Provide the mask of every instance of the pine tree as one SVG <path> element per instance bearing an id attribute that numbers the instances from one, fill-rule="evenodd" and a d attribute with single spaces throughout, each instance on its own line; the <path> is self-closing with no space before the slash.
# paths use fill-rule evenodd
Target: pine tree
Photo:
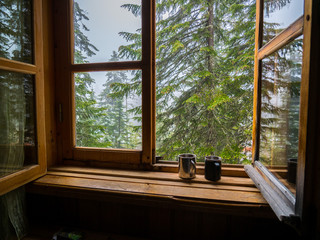
<path id="1" fill-rule="evenodd" d="M 74 74 L 75 84 L 76 118 L 76 142 L 77 146 L 92 147 L 105 147 L 109 144 L 100 141 L 104 133 L 103 126 L 99 125 L 99 120 L 102 116 L 103 109 L 98 106 L 93 87 L 95 80 L 91 77 L 89 73 L 78 73 Z M 89 30 L 84 23 L 85 20 L 89 20 L 86 12 L 82 10 L 77 2 L 74 2 L 74 43 L 75 47 L 74 54 L 74 63 L 87 63 L 87 57 L 93 56 L 98 49 L 92 44 L 90 42 L 88 38 L 83 32 Z"/>
<path id="2" fill-rule="evenodd" d="M 262 109 L 260 147 L 260 160 L 269 165 L 286 165 L 288 158 L 297 158 L 299 119 L 299 109 L 300 87 L 301 75 L 302 53 L 302 40 L 298 39 L 287 45 L 263 60 L 262 95 Z M 263 44 L 267 43 L 283 30 L 284 30 L 279 23 L 273 23 L 266 20 L 263 27 Z M 268 20 L 269 14 L 273 14 L 291 3 L 291 0 L 269 0 L 265 2 L 264 13 Z"/>
<path id="3" fill-rule="evenodd" d="M 158 0 L 156 8 L 157 14 L 157 84 L 157 154 L 162 156 L 166 159 L 174 159 L 180 152 L 194 152 L 200 157 L 214 153 L 223 157 L 226 162 L 238 162 L 243 156 L 240 151 L 246 144 L 250 144 L 252 115 L 252 90 L 254 57 L 255 2 L 247 0 L 238 1 L 200 0 Z M 137 6 L 126 5 L 127 8 L 136 14 L 139 13 Z"/>
<path id="4" fill-rule="evenodd" d="M 104 115 L 101 119 L 101 125 L 103 125 L 105 130 L 103 141 L 109 144 L 110 147 L 115 148 L 125 148 L 129 149 L 133 148 L 137 148 L 139 143 L 138 135 L 134 128 L 131 117 L 129 102 L 130 101 L 128 92 L 123 93 L 117 89 L 120 86 L 124 87 L 129 81 L 126 72 L 122 71 L 111 71 L 106 74 L 106 80 L 103 91 L 99 94 L 98 101 L 100 107 L 105 109 L 104 111 Z M 111 57 L 110 61 L 117 61 L 120 59 L 115 51 L 114 51 Z"/>
<path id="5" fill-rule="evenodd" d="M 33 45 L 32 41 L 33 37 L 32 35 L 33 31 L 32 30 L 33 26 L 32 21 L 32 5 L 30 0 L 25 1 L 13 0 L 5 0 L 0 2 L 0 57 L 2 57 L 24 62 L 29 63 L 33 63 Z"/>
<path id="6" fill-rule="evenodd" d="M 286 46 L 267 58 L 263 62 L 263 68 L 264 74 L 262 84 L 262 99 L 261 140 L 260 147 L 261 151 L 260 156 L 261 160 L 266 164 L 271 165 L 285 165 L 288 158 L 297 158 L 299 119 L 299 108 L 300 88 L 301 76 L 302 54 L 302 40 L 298 39 Z"/>
<path id="7" fill-rule="evenodd" d="M 1 119 L 3 120 L 1 124 L 1 134 L 2 144 L 14 143 L 17 144 L 22 144 L 26 143 L 34 145 L 36 141 L 35 131 L 34 80 L 33 76 L 28 74 L 23 74 L 2 70 L 0 73 L 0 96 L 2 104 L 1 109 Z M 14 0 L 4 0 L 0 2 L 0 57 L 28 63 L 33 63 L 33 45 L 32 41 L 33 37 L 32 11 L 32 1 L 28 0 L 24 1 Z"/>

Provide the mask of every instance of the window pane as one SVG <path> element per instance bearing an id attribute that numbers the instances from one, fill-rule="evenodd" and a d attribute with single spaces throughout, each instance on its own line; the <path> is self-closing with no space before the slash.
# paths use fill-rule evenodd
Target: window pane
<path id="1" fill-rule="evenodd" d="M 181 153 L 193 153 L 197 155 L 197 161 L 204 161 L 204 156 L 213 154 L 221 157 L 224 163 L 246 164 L 251 162 L 251 145 L 254 55 L 255 1 L 241 1 L 241 4 L 234 1 L 157 1 L 156 51 L 156 94 L 157 102 L 156 135 L 157 153 L 158 159 L 173 160 Z"/>
<path id="2" fill-rule="evenodd" d="M 0 70 L 0 153 L 0 177 L 22 169 L 24 166 L 37 163 L 36 136 L 35 106 L 34 83 L 34 76 L 32 75 L 4 71 Z"/>
<path id="3" fill-rule="evenodd" d="M 0 3 L 0 57 L 11 59 L 28 63 L 33 63 L 33 35 L 32 12 L 32 0 L 1 0 Z"/>
<path id="4" fill-rule="evenodd" d="M 141 71 L 126 70 L 126 71 L 93 72 L 91 73 L 76 73 L 74 77 L 75 81 L 76 121 L 76 145 L 83 147 L 117 148 L 132 149 L 141 149 Z"/>
<path id="5" fill-rule="evenodd" d="M 300 98 L 301 69 L 302 65 L 302 38 L 299 38 L 262 61 L 262 89 L 261 122 L 260 151 L 260 160 L 266 165 L 274 167 L 287 167 L 293 165 L 287 161 L 290 159 L 297 159 L 298 155 L 298 146 Z M 294 170 L 289 174 L 296 174 Z"/>
<path id="6" fill-rule="evenodd" d="M 268 42 L 279 33 L 286 28 L 301 16 L 303 15 L 304 7 L 304 0 L 296 0 L 292 1 L 288 0 L 283 1 L 275 0 L 270 0 L 268 1 L 264 1 L 264 33 L 263 42 L 264 44 Z"/>
<path id="7" fill-rule="evenodd" d="M 141 60 L 141 13 L 140 15 L 141 0 L 109 0 L 105 1 L 99 0 L 74 0 L 74 63 L 88 63 L 114 61 L 137 60 Z M 113 51 L 118 52 L 118 59 L 113 59 L 111 58 Z M 125 49 L 128 44 L 132 50 L 129 54 Z"/>

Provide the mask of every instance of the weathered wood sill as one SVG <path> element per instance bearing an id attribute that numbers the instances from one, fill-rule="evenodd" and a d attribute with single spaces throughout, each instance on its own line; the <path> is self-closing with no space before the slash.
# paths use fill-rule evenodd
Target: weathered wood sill
<path id="1" fill-rule="evenodd" d="M 206 180 L 203 175 L 198 174 L 195 179 L 188 181 L 181 180 L 176 173 L 161 172 L 118 170 L 79 167 L 71 166 L 58 166 L 49 169 L 46 175 L 27 185 L 27 191 L 33 193 L 51 195 L 58 195 L 70 197 L 97 199 L 103 201 L 126 201 L 135 202 L 138 204 L 165 204 L 174 207 L 178 205 L 205 209 L 210 210 L 235 214 L 248 215 L 263 217 L 275 217 L 270 208 L 250 178 L 222 176 L 221 180 L 216 182 L 211 182 Z"/>

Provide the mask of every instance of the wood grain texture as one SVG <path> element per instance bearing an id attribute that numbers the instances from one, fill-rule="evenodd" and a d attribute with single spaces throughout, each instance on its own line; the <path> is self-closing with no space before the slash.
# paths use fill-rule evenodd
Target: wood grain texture
<path id="1" fill-rule="evenodd" d="M 260 130 L 261 108 L 261 79 L 262 65 L 261 60 L 258 59 L 258 52 L 262 45 L 263 27 L 263 6 L 264 0 L 256 0 L 256 18 L 255 41 L 255 53 L 254 76 L 254 85 L 253 108 L 253 117 L 252 140 L 252 161 L 259 159 L 259 148 Z"/>
<path id="2" fill-rule="evenodd" d="M 34 41 L 35 59 L 35 63 L 37 68 L 37 72 L 35 76 L 35 90 L 36 118 L 36 122 L 37 144 L 37 153 L 38 159 L 39 171 L 36 175 L 42 175 L 46 173 L 47 169 L 47 162 L 46 139 L 46 132 L 45 97 L 44 93 L 45 89 L 44 68 L 44 57 L 43 28 L 43 17 L 42 13 L 43 9 L 42 0 L 33 0 L 34 15 L 33 19 L 34 23 Z"/>
<path id="3" fill-rule="evenodd" d="M 44 77 L 45 81 L 44 85 L 45 107 L 46 138 L 47 158 L 47 164 L 49 167 L 56 164 L 57 154 L 56 129 L 55 94 L 55 90 L 54 68 L 51 66 L 54 66 L 54 58 L 53 25 L 53 11 L 52 13 L 53 5 L 53 0 L 43 1 L 43 11 L 42 15 L 43 19 L 43 33 L 44 55 L 45 56 L 44 61 Z"/>
<path id="4" fill-rule="evenodd" d="M 302 35 L 303 31 L 303 26 L 304 20 L 302 15 L 299 19 L 298 19 L 287 28 L 281 32 L 274 38 L 261 48 L 259 49 L 258 54 L 258 59 L 261 60 L 266 57 L 278 50 L 292 41 L 301 35 Z"/>
<path id="5" fill-rule="evenodd" d="M 153 121 L 154 114 L 153 113 L 153 106 L 154 106 L 152 102 L 154 98 L 153 95 L 156 94 L 152 92 L 153 88 L 154 80 L 154 72 L 152 68 L 155 56 L 153 56 L 153 43 L 154 39 L 152 38 L 153 32 L 153 6 L 152 2 L 155 0 L 142 0 L 142 154 L 141 165 L 151 165 L 153 160 L 153 154 L 155 150 L 153 148 L 155 139 L 153 139 L 154 126 Z"/>
<path id="6" fill-rule="evenodd" d="M 26 74 L 36 74 L 37 70 L 37 69 L 36 65 L 30 64 L 29 64 L 22 62 L 12 60 L 3 58 L 0 57 L 0 69 L 3 70 L 18 72 Z"/>
<path id="7" fill-rule="evenodd" d="M 84 161 L 86 162 L 92 160 L 102 162 L 104 161 L 112 163 L 131 164 L 136 164 L 140 163 L 142 151 L 140 150 L 111 149 L 93 148 L 76 147 L 72 149 L 73 153 L 73 159 L 76 160 Z"/>
<path id="8" fill-rule="evenodd" d="M 27 166 L 25 167 L 21 170 L 6 176 L 0 178 L 0 196 L 9 192 L 32 181 L 40 177 L 41 176 L 43 176 L 43 172 L 40 166 L 38 165 L 33 165 L 31 166 Z"/>
<path id="9" fill-rule="evenodd" d="M 320 130 L 319 126 L 320 118 L 320 113 L 319 109 L 320 103 L 319 93 L 320 83 L 319 81 L 320 71 L 319 65 L 320 61 L 320 7 L 319 1 L 313 0 L 305 0 L 304 16 L 305 18 L 304 28 L 303 51 L 302 79 L 301 86 L 300 120 L 299 139 L 299 147 L 297 177 L 297 197 L 296 212 L 302 217 L 302 234 L 304 239 L 320 239 L 320 193 L 319 189 L 320 183 L 320 150 Z"/>
<path id="10" fill-rule="evenodd" d="M 86 72 L 105 71 L 109 71 L 128 70 L 135 70 L 142 69 L 142 62 L 140 61 L 124 61 L 122 62 L 114 62 L 94 63 L 76 64 L 72 64 L 70 68 L 72 69 L 69 69 L 73 72 Z"/>
<path id="11" fill-rule="evenodd" d="M 41 192 L 44 188 L 50 191 L 50 188 L 55 188 L 64 189 L 68 191 L 74 190 L 78 192 L 88 192 L 88 194 L 107 194 L 133 195 L 139 195 L 139 196 L 163 199 L 175 199 L 175 201 L 213 202 L 229 204 L 238 204 L 265 205 L 266 203 L 262 196 L 257 190 L 252 181 L 248 178 L 224 177 L 218 182 L 211 182 L 204 179 L 203 175 L 198 175 L 193 181 L 185 181 L 180 179 L 177 174 L 173 173 L 138 171 L 112 170 L 110 169 L 94 169 L 74 167 L 66 167 L 62 166 L 60 167 L 51 168 L 45 176 L 33 182 L 31 187 L 33 190 L 37 189 Z"/>
<path id="12" fill-rule="evenodd" d="M 49 169 L 50 171 L 71 173 L 90 174 L 109 176 L 123 177 L 130 178 L 149 179 L 158 180 L 181 181 L 181 179 L 177 177 L 177 173 L 161 172 L 144 171 L 130 170 L 109 169 L 95 168 L 81 167 L 73 166 L 57 166 Z M 247 178 L 239 177 L 232 177 L 222 176 L 221 180 L 215 183 L 222 185 L 227 185 L 249 187 L 255 186 L 251 179 Z M 204 176 L 199 174 L 196 178 L 191 181 L 197 183 L 209 183 L 204 177 Z"/>
<path id="13" fill-rule="evenodd" d="M 287 218 L 294 215 L 294 209 L 286 204 L 276 191 L 267 183 L 261 175 L 254 167 L 250 165 L 246 165 L 245 169 L 248 174 L 252 180 L 253 180 L 263 196 L 269 204 L 280 221 L 282 221 Z"/>
<path id="14" fill-rule="evenodd" d="M 43 44 L 43 33 L 42 4 L 42 0 L 33 0 L 33 10 L 34 46 L 35 65 L 27 64 L 20 62 L 3 59 L 0 59 L 0 69 L 5 69 L 7 70 L 35 75 L 35 102 L 36 110 L 37 156 L 38 164 L 29 166 L 24 166 L 21 170 L 1 178 L 0 179 L 0 195 L 4 194 L 21 186 L 45 174 L 47 169 L 46 146 L 45 110 L 44 91 L 44 81 L 43 58 L 44 45 Z"/>

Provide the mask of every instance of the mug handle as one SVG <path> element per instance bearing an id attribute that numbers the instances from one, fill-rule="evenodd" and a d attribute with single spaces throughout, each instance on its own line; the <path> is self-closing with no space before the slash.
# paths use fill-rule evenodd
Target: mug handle
<path id="1" fill-rule="evenodd" d="M 194 160 L 191 160 L 192 169 L 190 169 L 193 174 L 193 171 L 195 175 L 196 169 L 196 164 Z"/>

